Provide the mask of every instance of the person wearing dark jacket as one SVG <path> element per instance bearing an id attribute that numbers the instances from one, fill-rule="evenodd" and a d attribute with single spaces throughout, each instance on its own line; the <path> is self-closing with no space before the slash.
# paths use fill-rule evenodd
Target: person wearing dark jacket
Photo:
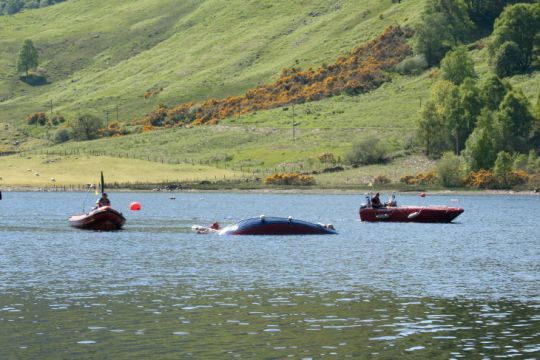
<path id="1" fill-rule="evenodd" d="M 372 196 L 371 203 L 373 208 L 379 208 L 383 207 L 383 206 L 380 200 L 380 195 L 381 194 L 377 193 L 376 194 L 373 198 Z"/>

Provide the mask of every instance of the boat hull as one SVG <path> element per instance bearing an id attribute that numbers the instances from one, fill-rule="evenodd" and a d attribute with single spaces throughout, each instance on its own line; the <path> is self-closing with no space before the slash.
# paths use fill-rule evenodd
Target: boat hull
<path id="1" fill-rule="evenodd" d="M 267 217 L 263 218 L 254 218 L 243 220 L 236 224 L 226 227 L 218 233 L 221 235 L 319 235 L 338 234 L 334 229 L 326 227 L 325 225 L 312 223 L 300 220 L 275 217 Z"/>
<path id="2" fill-rule="evenodd" d="M 462 213 L 464 212 L 464 208 L 440 206 L 427 206 L 423 207 L 415 206 L 401 206 L 399 207 L 371 208 L 361 208 L 359 212 L 361 221 L 374 222 L 406 222 L 429 223 L 447 223 L 451 222 Z"/>
<path id="3" fill-rule="evenodd" d="M 92 211 L 86 214 L 76 215 L 69 218 L 69 224 L 73 227 L 81 229 L 90 230 L 109 231 L 120 230 L 124 225 L 126 220 L 121 213 L 107 206 L 105 206 Z"/>

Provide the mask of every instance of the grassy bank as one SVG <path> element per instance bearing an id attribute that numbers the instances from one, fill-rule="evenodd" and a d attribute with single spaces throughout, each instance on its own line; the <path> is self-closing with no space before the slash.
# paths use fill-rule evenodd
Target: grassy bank
<path id="1" fill-rule="evenodd" d="M 99 171 L 104 170 L 108 183 L 121 183 L 125 184 L 173 182 L 189 182 L 206 180 L 211 181 L 240 178 L 242 174 L 226 169 L 220 169 L 204 166 L 183 164 L 173 165 L 134 159 L 124 159 L 101 156 L 53 156 L 29 155 L 24 157 L 16 156 L 0 157 L 0 186 L 13 186 L 44 187 L 78 185 L 99 183 Z"/>
<path id="2" fill-rule="evenodd" d="M 172 184 L 182 184 L 186 188 L 211 189 L 258 189 L 281 188 L 263 185 L 263 179 L 271 172 L 242 171 L 205 165 L 184 163 L 170 164 L 153 161 L 105 156 L 77 155 L 67 155 L 63 156 L 34 154 L 27 153 L 23 156 L 17 155 L 0 157 L 0 187 L 34 187 L 48 188 L 73 186 L 78 187 L 98 182 L 101 169 L 105 172 L 107 183 L 114 187 L 147 190 Z M 347 169 L 339 172 L 314 174 L 317 184 L 310 188 L 333 189 L 352 189 L 365 186 L 373 181 L 374 176 L 383 175 L 398 183 L 401 176 L 430 170 L 433 164 L 423 157 L 415 156 L 396 160 L 389 164 Z"/>

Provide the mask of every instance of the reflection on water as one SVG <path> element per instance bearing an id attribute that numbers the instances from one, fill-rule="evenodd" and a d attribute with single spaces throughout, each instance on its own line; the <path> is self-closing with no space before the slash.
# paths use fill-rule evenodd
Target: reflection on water
<path id="1" fill-rule="evenodd" d="M 465 196 L 419 198 L 402 195 L 397 201 L 412 204 L 448 204 L 464 206 L 466 210 L 456 224 L 367 224 L 358 222 L 358 206 L 362 196 L 340 195 L 202 194 L 178 194 L 173 202 L 167 194 L 118 193 L 111 196 L 114 206 L 125 212 L 127 222 L 125 231 L 107 233 L 79 231 L 66 225 L 68 216 L 79 211 L 85 194 L 5 193 L 0 205 L 0 359 L 43 358 L 251 358 L 433 358 L 538 358 L 540 351 L 540 231 L 536 221 L 539 197 Z M 191 224 L 230 223 L 260 214 L 286 216 L 334 224 L 340 234 L 332 237 L 226 237 L 196 235 L 190 232 Z M 142 212 L 126 211 L 130 202 L 136 200 L 143 204 Z"/>
<path id="2" fill-rule="evenodd" d="M 369 291 L 359 292 L 314 291 L 295 289 L 283 289 L 224 292 L 220 290 L 201 292 L 176 287 L 155 289 L 140 288 L 120 296 L 44 299 L 30 294 L 0 297 L 3 306 L 0 310 L 0 345 L 3 356 L 15 358 L 59 358 L 63 356 L 107 358 L 171 358 L 190 355 L 196 358 L 320 358 L 326 356 L 337 358 L 416 358 L 484 358 L 505 357 L 535 358 L 540 352 L 540 341 L 538 305 L 505 301 L 487 302 L 425 298 L 398 298 L 393 295 Z"/>

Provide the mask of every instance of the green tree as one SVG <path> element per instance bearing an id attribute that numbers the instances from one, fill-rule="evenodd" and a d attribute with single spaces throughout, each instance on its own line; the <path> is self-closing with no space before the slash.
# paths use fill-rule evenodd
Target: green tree
<path id="1" fill-rule="evenodd" d="M 519 55 L 516 65 L 521 71 L 527 70 L 531 65 L 535 56 L 535 47 L 537 47 L 540 33 L 540 3 L 534 4 L 518 4 L 507 7 L 496 21 L 492 39 L 489 48 L 492 57 L 504 43 L 511 41 L 518 45 L 519 53 L 514 55 Z"/>
<path id="2" fill-rule="evenodd" d="M 471 34 L 474 29 L 474 25 L 471 20 L 468 13 L 469 7 L 467 3 L 463 0 L 429 0 L 428 5 L 428 9 L 432 9 L 429 11 L 435 13 L 435 12 L 442 13 L 445 17 L 455 44 L 466 41 L 470 38 Z"/>
<path id="3" fill-rule="evenodd" d="M 99 129 L 102 127 L 102 120 L 95 116 L 86 114 L 79 117 L 72 126 L 73 130 L 73 137 L 77 140 L 91 140 L 97 138 Z"/>
<path id="4" fill-rule="evenodd" d="M 465 46 L 459 46 L 453 50 L 447 53 L 441 63 L 442 78 L 449 81 L 459 86 L 466 78 L 476 78 L 476 73 L 474 67 L 474 63 L 470 57 Z"/>
<path id="5" fill-rule="evenodd" d="M 450 47 L 452 40 L 450 29 L 443 14 L 439 13 L 430 14 L 424 13 L 421 18 L 421 20 L 415 29 L 415 35 L 414 50 L 417 55 L 424 55 L 429 67 L 438 64 Z"/>
<path id="6" fill-rule="evenodd" d="M 430 66 L 437 64 L 444 56 L 449 49 L 468 39 L 473 29 L 473 25 L 468 15 L 468 7 L 463 0 L 428 0 L 420 21 L 416 28 L 415 50 L 416 54 L 423 54 Z"/>
<path id="7" fill-rule="evenodd" d="M 5 7 L 4 12 L 8 15 L 14 14 L 18 12 L 23 8 L 24 4 L 21 0 L 8 0 L 5 5 Z"/>
<path id="8" fill-rule="evenodd" d="M 511 90 L 511 86 L 507 82 L 503 82 L 500 78 L 495 75 L 486 78 L 481 81 L 480 86 L 480 97 L 482 102 L 488 109 L 493 111 L 498 110 L 500 104 L 503 100 L 507 93 Z"/>
<path id="9" fill-rule="evenodd" d="M 504 77 L 512 75 L 517 73 L 521 70 L 519 66 L 519 62 L 521 57 L 521 50 L 515 42 L 511 41 L 507 41 L 496 51 L 495 56 L 493 63 L 495 73 L 500 77 Z"/>
<path id="10" fill-rule="evenodd" d="M 501 184 L 505 187 L 509 187 L 509 178 L 512 173 L 513 169 L 513 164 L 514 160 L 511 154 L 504 151 L 500 151 L 497 155 L 494 165 L 493 173 L 497 177 Z"/>
<path id="11" fill-rule="evenodd" d="M 540 88 L 539 90 L 536 102 L 535 110 L 535 114 L 538 120 L 540 120 Z"/>
<path id="12" fill-rule="evenodd" d="M 39 60 L 38 53 L 34 46 L 32 40 L 28 39 L 24 41 L 23 45 L 20 50 L 17 65 L 17 72 L 26 72 L 26 77 L 28 77 L 28 71 L 33 68 L 36 68 L 39 64 Z"/>
<path id="13" fill-rule="evenodd" d="M 463 114 L 464 118 L 463 120 L 464 126 L 466 133 L 465 137 L 468 137 L 472 132 L 476 124 L 476 120 L 480 113 L 483 106 L 479 90 L 476 85 L 476 83 L 472 78 L 467 78 L 460 86 L 459 90 L 460 94 L 460 102 L 463 109 Z"/>
<path id="14" fill-rule="evenodd" d="M 524 96 L 522 92 L 514 90 L 507 94 L 501 104 L 497 118 L 503 141 L 503 149 L 512 152 L 523 152 L 528 151 L 529 147 L 528 142 L 535 119 L 531 113 L 528 99 Z"/>
<path id="15" fill-rule="evenodd" d="M 466 131 L 467 125 L 465 121 L 464 110 L 461 104 L 459 88 L 451 82 L 442 80 L 434 85 L 431 92 L 430 98 L 424 105 L 421 111 L 418 127 L 418 133 L 421 143 L 425 146 L 427 155 L 436 158 L 441 156 L 444 151 L 454 150 L 458 155 L 463 147 L 466 139 Z"/>
<path id="16" fill-rule="evenodd" d="M 518 3 L 532 3 L 537 0 L 466 0 L 466 2 L 469 6 L 469 14 L 472 21 L 481 28 L 485 28 L 491 32 L 495 19 L 498 18 L 501 13 L 506 6 Z"/>
<path id="17" fill-rule="evenodd" d="M 495 125 L 495 114 L 487 109 L 484 109 L 478 118 L 476 127 L 466 142 L 466 148 L 464 152 L 464 156 L 471 171 L 477 171 L 481 169 L 487 170 L 491 168 L 496 160 L 497 154 L 500 148 L 500 135 Z"/>

